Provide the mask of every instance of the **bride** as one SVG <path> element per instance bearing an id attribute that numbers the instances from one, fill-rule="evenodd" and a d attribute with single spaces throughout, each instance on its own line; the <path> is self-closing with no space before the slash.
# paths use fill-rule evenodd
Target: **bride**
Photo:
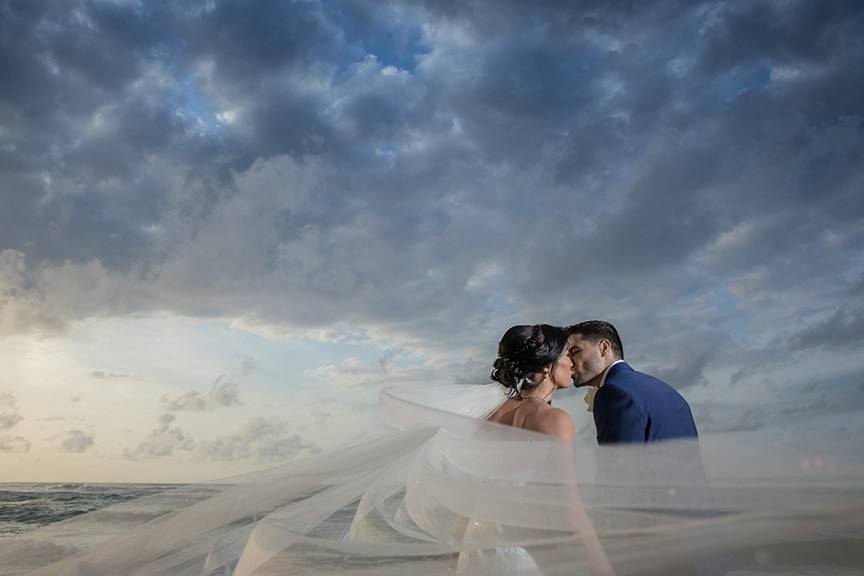
<path id="1" fill-rule="evenodd" d="M 563 328 L 543 324 L 514 326 L 507 330 L 499 343 L 498 356 L 493 365 L 492 380 L 501 384 L 508 392 L 508 398 L 486 419 L 491 422 L 547 434 L 564 441 L 572 442 L 574 434 L 573 420 L 569 413 L 551 405 L 552 396 L 557 389 L 572 387 L 572 363 L 566 351 L 567 333 Z M 461 553 L 455 568 L 450 570 L 458 575 L 518 573 L 523 574 L 553 573 L 562 564 L 560 556 L 551 562 L 547 570 L 542 570 L 544 554 L 540 549 L 529 552 L 526 548 L 509 546 Z M 591 574 L 612 574 L 611 568 L 588 518 L 578 513 L 574 518 L 574 531 L 583 533 L 587 551 L 591 556 Z M 462 542 L 469 542 L 480 534 L 501 528 L 495 524 L 465 521 L 469 525 Z"/>
<path id="2" fill-rule="evenodd" d="M 551 399 L 556 389 L 572 387 L 572 363 L 566 351 L 567 334 L 563 328 L 542 324 L 531 326 L 515 326 L 506 331 L 500 342 L 491 378 L 509 390 L 511 397 L 489 417 L 489 421 L 548 434 L 567 441 L 573 441 L 573 420 L 568 412 L 551 406 Z"/>

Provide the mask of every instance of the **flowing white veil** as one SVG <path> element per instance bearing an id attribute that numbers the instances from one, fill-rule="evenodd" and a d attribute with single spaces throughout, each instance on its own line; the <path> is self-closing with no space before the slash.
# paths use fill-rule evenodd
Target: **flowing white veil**
<path id="1" fill-rule="evenodd" d="M 208 495 L 115 536 L 104 535 L 79 551 L 63 544 L 63 535 L 102 523 L 117 510 L 96 511 L 14 541 L 0 542 L 0 574 L 77 575 L 251 575 L 522 574 L 729 574 L 811 574 L 848 575 L 864 573 L 864 476 L 858 436 L 814 431 L 807 435 L 746 433 L 705 435 L 699 441 L 605 448 L 559 442 L 551 437 L 484 421 L 506 399 L 499 384 L 476 386 L 384 388 L 380 408 L 393 430 L 383 436 L 251 475 L 204 487 Z M 178 504 L 192 488 L 188 486 L 176 494 Z"/>

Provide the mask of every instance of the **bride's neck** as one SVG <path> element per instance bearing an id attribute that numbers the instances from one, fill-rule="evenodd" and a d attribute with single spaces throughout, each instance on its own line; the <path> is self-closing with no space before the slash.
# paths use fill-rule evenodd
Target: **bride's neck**
<path id="1" fill-rule="evenodd" d="M 525 391 L 521 394 L 524 399 L 524 396 L 541 397 L 546 401 L 551 400 L 553 394 L 557 387 L 547 377 L 538 384 L 530 389 Z"/>

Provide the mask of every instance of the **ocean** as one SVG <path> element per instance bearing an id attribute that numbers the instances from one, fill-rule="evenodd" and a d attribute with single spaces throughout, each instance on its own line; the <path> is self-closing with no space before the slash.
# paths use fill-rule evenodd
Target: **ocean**
<path id="1" fill-rule="evenodd" d="M 194 504 L 228 488 L 230 484 L 194 485 L 172 484 L 28 483 L 0 484 L 0 576 L 18 576 L 119 535 L 126 534 L 131 530 L 153 519 Z"/>
<path id="2" fill-rule="evenodd" d="M 0 538 L 21 534 L 92 511 L 116 504 L 177 488 L 176 484 L 134 484 L 64 483 L 17 483 L 13 484 L 0 484 Z"/>

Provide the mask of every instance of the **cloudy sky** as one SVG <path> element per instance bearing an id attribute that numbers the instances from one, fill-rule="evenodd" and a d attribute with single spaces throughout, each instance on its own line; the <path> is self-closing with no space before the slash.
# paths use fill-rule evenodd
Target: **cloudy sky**
<path id="1" fill-rule="evenodd" d="M 607 318 L 619 326 L 631 364 L 665 378 L 691 400 L 702 431 L 758 429 L 784 415 L 823 413 L 856 418 L 864 405 L 864 70 L 864 4 L 855 1 L 639 2 L 298 0 L 157 2 L 0 0 L 0 480 L 200 481 L 302 456 L 373 433 L 377 390 L 387 382 L 485 382 L 500 334 L 511 324 Z M 594 428 L 578 409 L 580 437 L 590 440 Z"/>

